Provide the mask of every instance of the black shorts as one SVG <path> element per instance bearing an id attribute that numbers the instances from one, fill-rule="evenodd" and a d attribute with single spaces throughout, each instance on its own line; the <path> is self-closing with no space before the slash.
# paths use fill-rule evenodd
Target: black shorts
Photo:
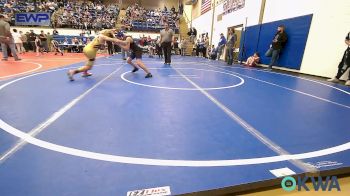
<path id="1" fill-rule="evenodd" d="M 133 60 L 133 59 L 137 58 L 135 59 L 142 59 L 142 51 L 137 51 L 139 50 L 135 51 L 132 51 L 129 57 Z"/>

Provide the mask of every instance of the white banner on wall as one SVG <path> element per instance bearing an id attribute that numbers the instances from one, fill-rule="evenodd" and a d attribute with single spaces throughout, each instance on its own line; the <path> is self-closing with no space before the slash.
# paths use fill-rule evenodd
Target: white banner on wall
<path id="1" fill-rule="evenodd" d="M 223 15 L 226 15 L 227 14 L 243 8 L 244 8 L 245 4 L 245 0 L 226 0 L 225 2 L 224 0 L 223 9 Z"/>

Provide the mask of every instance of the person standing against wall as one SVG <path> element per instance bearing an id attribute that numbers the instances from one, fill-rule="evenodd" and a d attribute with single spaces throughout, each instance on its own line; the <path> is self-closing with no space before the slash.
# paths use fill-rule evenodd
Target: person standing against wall
<path id="1" fill-rule="evenodd" d="M 334 78 L 327 80 L 330 82 L 339 82 L 340 77 L 350 68 L 350 32 L 349 32 L 346 37 L 345 40 L 345 44 L 348 46 L 344 53 L 344 54 L 341 61 L 338 66 L 338 70 L 337 74 Z M 345 84 L 345 85 L 350 86 L 350 72 L 349 74 L 348 79 Z"/>
<path id="2" fill-rule="evenodd" d="M 220 60 L 221 54 L 222 56 L 223 49 L 224 49 L 227 42 L 226 38 L 225 38 L 223 33 L 221 33 L 220 36 L 220 40 L 218 44 L 217 50 L 218 56 L 217 55 L 217 60 Z"/>
<path id="3" fill-rule="evenodd" d="M 280 53 L 284 47 L 287 42 L 288 37 L 287 36 L 284 25 L 280 25 L 279 27 L 278 25 L 277 31 L 268 50 L 265 54 L 266 57 L 271 57 L 271 60 L 269 65 L 269 69 L 272 69 L 272 66 L 275 66 L 279 57 Z"/>
<path id="4" fill-rule="evenodd" d="M 174 34 L 173 30 L 169 28 L 169 24 L 167 23 L 165 23 L 165 27 L 164 29 L 160 31 L 160 39 L 161 47 L 163 48 L 165 63 L 163 64 L 167 64 L 170 65 L 171 63 L 171 51 L 174 41 Z"/>
<path id="5" fill-rule="evenodd" d="M 14 40 L 10 31 L 10 27 L 9 23 L 5 21 L 5 17 L 4 15 L 0 15 L 0 40 L 2 51 L 3 56 L 2 57 L 2 61 L 7 61 L 8 59 L 8 54 L 7 47 L 9 46 L 10 49 L 12 54 L 15 59 L 15 61 L 17 61 L 21 60 L 17 55 L 16 51 L 15 46 Z"/>
<path id="6" fill-rule="evenodd" d="M 235 33 L 234 29 L 229 29 L 228 38 L 228 40 L 226 46 L 227 63 L 228 65 L 232 65 L 233 63 L 233 54 L 235 46 L 236 41 L 237 39 L 237 35 Z"/>

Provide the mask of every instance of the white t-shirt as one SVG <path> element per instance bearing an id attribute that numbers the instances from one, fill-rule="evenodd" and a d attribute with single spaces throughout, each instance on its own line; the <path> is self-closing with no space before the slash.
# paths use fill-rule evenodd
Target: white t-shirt
<path id="1" fill-rule="evenodd" d="M 19 33 L 12 33 L 12 35 L 14 39 L 14 43 L 22 43 L 21 36 Z"/>

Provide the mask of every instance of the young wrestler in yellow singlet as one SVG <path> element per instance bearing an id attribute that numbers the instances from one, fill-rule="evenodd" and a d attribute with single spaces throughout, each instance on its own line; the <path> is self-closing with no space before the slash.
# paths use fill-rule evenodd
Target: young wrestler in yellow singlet
<path id="1" fill-rule="evenodd" d="M 74 81 L 74 80 L 73 76 L 78 73 L 83 72 L 82 78 L 83 77 L 87 77 L 93 75 L 90 73 L 88 73 L 88 70 L 92 69 L 96 56 L 97 52 L 101 46 L 102 45 L 104 45 L 105 41 L 109 41 L 116 42 L 119 40 L 115 38 L 114 37 L 115 29 L 110 29 L 112 30 L 105 30 L 101 31 L 99 35 L 96 37 L 88 44 L 84 47 L 83 52 L 87 59 L 88 59 L 87 63 L 83 66 L 77 69 L 73 70 L 69 70 L 67 74 L 70 81 Z"/>

